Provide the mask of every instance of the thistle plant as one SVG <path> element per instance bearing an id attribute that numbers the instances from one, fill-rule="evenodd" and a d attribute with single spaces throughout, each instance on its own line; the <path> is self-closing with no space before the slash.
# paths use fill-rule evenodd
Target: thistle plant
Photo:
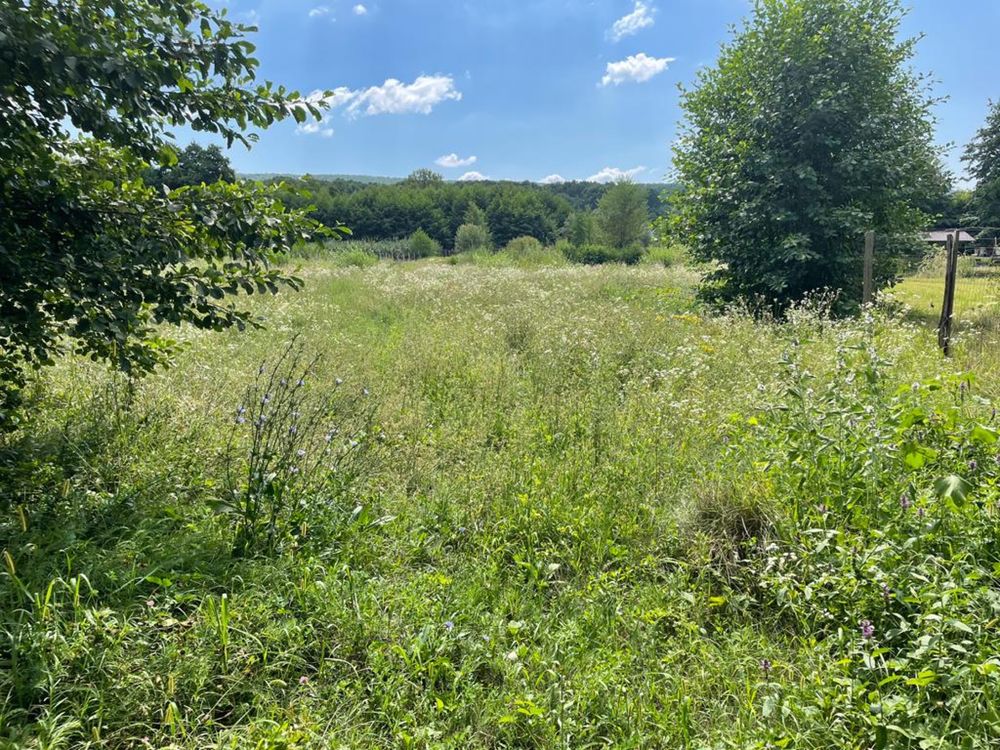
<path id="1" fill-rule="evenodd" d="M 234 555 L 245 556 L 256 550 L 272 555 L 290 534 L 304 534 L 318 501 L 330 502 L 359 474 L 368 445 L 374 408 L 366 388 L 356 398 L 344 394 L 344 382 L 339 377 L 322 390 L 314 387 L 320 357 L 307 357 L 298 339 L 293 339 L 272 363 L 263 362 L 235 411 L 226 453 L 226 478 L 228 499 L 221 508 L 235 516 Z"/>

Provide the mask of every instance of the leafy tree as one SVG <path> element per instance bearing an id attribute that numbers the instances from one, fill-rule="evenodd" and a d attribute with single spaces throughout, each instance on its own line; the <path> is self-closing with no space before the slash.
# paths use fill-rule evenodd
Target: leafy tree
<path id="1" fill-rule="evenodd" d="M 686 120 L 675 153 L 675 166 L 684 188 L 676 197 L 677 226 L 696 258 L 720 262 L 705 293 L 720 300 L 743 298 L 781 309 L 817 289 L 839 290 L 842 309 L 861 301 L 863 231 L 874 229 L 879 237 L 875 279 L 880 286 L 892 280 L 896 268 L 892 251 L 927 220 L 918 208 L 941 187 L 938 155 L 932 144 L 931 100 L 924 80 L 908 69 L 916 40 L 899 40 L 902 12 L 899 0 L 757 0 L 753 15 L 722 50 L 716 66 L 699 74 L 697 87 L 681 97 Z"/>
<path id="2" fill-rule="evenodd" d="M 579 212 L 572 215 L 568 221 L 567 232 L 567 237 L 571 244 L 578 247 L 593 243 L 596 235 L 596 230 L 593 212 Z"/>
<path id="3" fill-rule="evenodd" d="M 166 186 L 172 189 L 184 186 L 205 184 L 209 185 L 220 181 L 231 182 L 236 181 L 236 175 L 228 159 L 219 146 L 214 144 L 204 147 L 197 143 L 192 143 L 179 153 L 175 164 L 148 170 L 147 182 L 155 186 Z"/>
<path id="4" fill-rule="evenodd" d="M 164 127 L 183 126 L 249 145 L 257 138 L 247 127 L 265 127 L 278 120 L 321 115 L 316 105 L 283 88 L 253 84 L 257 63 L 246 34 L 254 28 L 235 24 L 196 0 L 55 2 L 32 0 L 0 4 L 0 243 L 0 369 L 4 374 L 0 413 L 8 425 L 24 365 L 42 366 L 66 349 L 111 362 L 130 373 L 149 370 L 169 355 L 170 347 L 157 333 L 157 324 L 186 322 L 209 330 L 255 323 L 253 318 L 232 299 L 237 292 L 272 291 L 298 281 L 267 266 L 266 257 L 313 235 L 318 225 L 279 203 L 274 189 L 221 182 L 164 193 L 143 183 L 144 159 L 172 165 L 177 157 Z M 80 135 L 71 139 L 63 124 L 69 122 Z"/>
<path id="5" fill-rule="evenodd" d="M 470 201 L 464 216 L 463 224 L 478 226 L 488 230 L 488 221 L 485 211 L 474 201 Z"/>
<path id="6" fill-rule="evenodd" d="M 488 230 L 484 226 L 477 224 L 464 224 L 459 227 L 456 233 L 454 245 L 454 250 L 458 253 L 490 249 L 492 244 Z"/>
<path id="7" fill-rule="evenodd" d="M 990 236 L 994 236 L 1000 229 L 1000 102 L 990 102 L 990 111 L 985 124 L 968 145 L 962 159 L 968 166 L 968 172 L 977 182 L 970 203 L 970 207 L 975 215 L 977 224 L 987 229 Z"/>
<path id="8" fill-rule="evenodd" d="M 595 217 L 599 233 L 604 242 L 615 248 L 625 248 L 640 245 L 647 240 L 649 228 L 648 204 L 646 191 L 637 185 L 628 181 L 622 181 L 610 188 L 602 198 L 598 206 Z"/>
<path id="9" fill-rule="evenodd" d="M 430 187 L 439 185 L 444 182 L 442 175 L 429 169 L 423 168 L 413 171 L 403 182 L 407 185 L 422 187 Z"/>
<path id="10" fill-rule="evenodd" d="M 441 246 L 422 229 L 417 229 L 409 238 L 410 251 L 412 258 L 423 258 L 435 256 L 440 254 Z"/>

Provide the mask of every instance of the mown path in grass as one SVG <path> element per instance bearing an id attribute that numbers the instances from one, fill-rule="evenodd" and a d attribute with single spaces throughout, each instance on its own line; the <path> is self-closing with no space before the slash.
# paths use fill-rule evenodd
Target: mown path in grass
<path id="1" fill-rule="evenodd" d="M 5 615 L 0 657 L 0 736 L 38 737 L 61 728 L 69 746 L 483 748 L 754 746 L 758 740 L 796 736 L 800 747 L 827 747 L 831 736 L 866 738 L 867 702 L 835 723 L 823 702 L 836 698 L 821 685 L 865 684 L 840 658 L 862 659 L 854 614 L 831 626 L 808 607 L 786 610 L 744 577 L 745 557 L 788 520 L 794 502 L 810 513 L 841 501 L 813 475 L 800 479 L 780 421 L 801 378 L 803 395 L 831 388 L 854 400 L 819 420 L 845 420 L 875 397 L 863 374 L 876 369 L 887 394 L 903 384 L 948 377 L 962 365 L 942 361 L 929 331 L 900 319 L 832 322 L 803 311 L 778 326 L 699 310 L 692 294 L 696 276 L 684 268 L 625 267 L 485 268 L 427 262 L 345 270 L 310 261 L 302 270 L 307 291 L 256 301 L 267 329 L 217 334 L 184 330 L 175 367 L 140 384 L 134 397 L 100 370 L 80 362 L 63 362 L 40 387 L 38 416 L 20 445 L 0 534 L 12 566 L 0 583 Z M 360 477 L 339 495 L 309 499 L 312 515 L 277 557 L 233 559 L 230 519 L 212 510 L 225 493 L 225 448 L 242 392 L 259 367 L 295 335 L 323 360 L 310 387 L 319 393 L 337 383 L 377 404 L 377 442 Z M 868 465 L 856 475 L 873 486 L 886 481 Z M 847 452 L 892 454 L 874 443 Z"/>

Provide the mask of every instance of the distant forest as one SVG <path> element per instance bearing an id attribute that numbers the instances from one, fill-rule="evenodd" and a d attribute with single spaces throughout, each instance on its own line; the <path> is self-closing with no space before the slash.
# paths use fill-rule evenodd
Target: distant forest
<path id="1" fill-rule="evenodd" d="M 456 233 L 472 202 L 485 212 L 494 242 L 500 247 L 516 237 L 531 236 L 548 245 L 563 236 L 573 214 L 592 212 L 611 185 L 578 181 L 544 185 L 528 182 L 483 181 L 469 182 L 448 182 L 430 170 L 421 170 L 402 180 L 345 176 L 319 176 L 243 175 L 244 178 L 275 182 L 283 181 L 289 189 L 281 198 L 290 207 L 316 206 L 312 217 L 330 226 L 340 223 L 351 228 L 354 238 L 376 240 L 405 238 L 420 228 L 447 249 L 452 247 Z M 644 184 L 651 219 L 663 215 L 668 209 L 662 198 L 677 187 L 669 184 Z"/>

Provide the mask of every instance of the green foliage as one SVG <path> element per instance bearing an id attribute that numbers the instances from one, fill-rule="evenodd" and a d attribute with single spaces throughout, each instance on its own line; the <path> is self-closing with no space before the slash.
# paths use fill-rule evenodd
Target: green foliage
<path id="1" fill-rule="evenodd" d="M 596 265 L 608 263 L 621 263 L 629 265 L 638 263 L 643 256 L 643 248 L 639 246 L 620 248 L 604 245 L 588 245 L 580 246 L 572 245 L 564 248 L 565 256 L 572 262 L 590 265 Z"/>
<path id="2" fill-rule="evenodd" d="M 303 348 L 293 340 L 272 362 L 263 362 L 235 411 L 226 453 L 227 498 L 213 503 L 214 508 L 234 519 L 234 555 L 243 556 L 259 553 L 272 554 L 283 546 L 300 544 L 307 528 L 321 523 L 330 506 L 342 501 L 361 469 L 371 431 L 370 408 L 367 417 L 357 418 L 358 408 L 340 396 L 340 382 L 318 394 L 312 389 L 319 357 L 306 361 Z"/>
<path id="3" fill-rule="evenodd" d="M 444 180 L 441 174 L 425 168 L 415 170 L 401 183 L 407 186 L 422 188 L 437 186 L 442 184 Z"/>
<path id="4" fill-rule="evenodd" d="M 463 225 L 471 225 L 483 228 L 488 231 L 489 227 L 487 217 L 485 211 L 474 201 L 470 201 L 467 209 L 464 215 Z"/>
<path id="5" fill-rule="evenodd" d="M 654 245 L 647 250 L 642 257 L 641 262 L 643 263 L 663 266 L 668 268 L 677 265 L 682 265 L 687 258 L 688 251 L 687 248 L 680 245 Z"/>
<path id="6" fill-rule="evenodd" d="M 621 181 L 608 190 L 602 198 L 595 213 L 595 221 L 599 236 L 603 242 L 614 248 L 621 249 L 643 245 L 648 242 L 649 226 L 649 218 L 645 192 L 637 185 L 628 181 Z"/>
<path id="7" fill-rule="evenodd" d="M 356 246 L 353 243 L 339 250 L 335 250 L 332 259 L 334 265 L 340 267 L 346 267 L 367 268 L 378 264 L 379 260 L 379 256 L 372 250 L 362 247 Z"/>
<path id="8" fill-rule="evenodd" d="M 963 157 L 970 175 L 977 183 L 972 195 L 970 207 L 975 215 L 975 225 L 995 230 L 989 233 L 995 236 L 1000 228 L 1000 102 L 990 102 L 990 109 L 986 122 L 966 148 Z"/>
<path id="9" fill-rule="evenodd" d="M 916 40 L 898 40 L 902 11 L 898 0 L 759 0 L 752 17 L 723 49 L 716 66 L 700 73 L 697 87 L 683 94 L 684 129 L 675 149 L 675 165 L 685 189 L 675 196 L 677 233 L 689 241 L 695 258 L 720 262 L 704 291 L 708 297 L 722 301 L 737 299 L 779 310 L 820 288 L 839 291 L 839 309 L 855 308 L 861 296 L 863 233 L 872 228 L 880 239 L 874 280 L 879 288 L 894 280 L 901 239 L 923 228 L 926 218 L 919 209 L 943 190 L 931 121 L 932 103 L 923 80 L 908 69 Z"/>
<path id="10" fill-rule="evenodd" d="M 146 179 L 149 184 L 158 187 L 166 186 L 172 189 L 190 185 L 212 184 L 219 181 L 234 182 L 237 178 L 228 159 L 222 152 L 220 147 L 214 144 L 204 147 L 196 143 L 191 143 L 177 155 L 177 163 L 147 171 Z"/>
<path id="11" fill-rule="evenodd" d="M 504 252 L 513 257 L 530 255 L 539 252 L 543 247 L 542 243 L 533 237 L 529 236 L 523 236 L 512 239 L 504 248 Z"/>
<path id="12" fill-rule="evenodd" d="M 48 366 L 60 352 L 71 350 L 139 374 L 166 360 L 171 350 L 158 324 L 185 322 L 207 330 L 254 324 L 254 318 L 234 302 L 237 293 L 274 292 L 282 285 L 299 286 L 296 279 L 268 267 L 267 257 L 313 235 L 318 227 L 301 213 L 284 209 L 273 188 L 217 182 L 164 193 L 143 183 L 144 158 L 169 165 L 177 159 L 164 127 L 183 126 L 247 144 L 256 139 L 246 128 L 267 126 L 278 120 L 320 115 L 316 106 L 284 88 L 253 84 L 257 64 L 246 32 L 252 31 L 191 0 L 126 3 L 103 1 L 86 3 L 7 3 L 0 10 L 0 179 L 0 367 L 16 386 L 22 381 L 21 366 Z M 70 139 L 63 123 L 73 125 L 80 138 Z M 9 394 L 1 397 L 5 411 L 13 404 Z"/>
<path id="13" fill-rule="evenodd" d="M 425 258 L 440 255 L 441 251 L 441 247 L 439 243 L 428 235 L 424 230 L 418 228 L 410 237 L 408 241 L 410 256 L 415 259 Z"/>
<path id="14" fill-rule="evenodd" d="M 479 250 L 489 250 L 491 247 L 491 238 L 487 229 L 482 224 L 466 223 L 459 227 L 456 233 L 454 244 L 454 251 L 457 253 L 469 252 Z"/>
<path id="15" fill-rule="evenodd" d="M 572 245 L 577 246 L 582 246 L 592 244 L 595 240 L 597 231 L 593 213 L 589 212 L 577 212 L 570 217 L 567 227 L 567 238 Z"/>
<path id="16" fill-rule="evenodd" d="M 188 329 L 176 366 L 135 384 L 88 363 L 61 362 L 41 374 L 29 422 L 0 442 L 0 740 L 11 747 L 335 748 L 763 748 L 996 747 L 998 513 L 996 332 L 960 341 L 953 360 L 942 361 L 933 333 L 875 307 L 864 320 L 836 320 L 796 307 L 780 322 L 708 313 L 693 301 L 697 275 L 680 266 L 527 267 L 472 253 L 486 262 L 385 264 L 368 273 L 338 273 L 329 254 L 300 264 L 310 286 L 301 294 L 248 300 L 269 328 L 210 334 Z M 261 362 L 284 350 L 289 331 L 300 331 L 304 350 L 325 355 L 309 380 L 268 404 L 309 394 L 299 419 L 332 393 L 344 435 L 377 410 L 355 477 L 327 492 L 290 491 L 273 555 L 263 555 L 268 523 L 246 557 L 232 555 L 238 514 L 212 512 L 248 483 L 252 426 L 232 423 Z M 356 390 L 377 383 L 377 400 Z M 958 375 L 972 365 L 982 378 Z"/>

